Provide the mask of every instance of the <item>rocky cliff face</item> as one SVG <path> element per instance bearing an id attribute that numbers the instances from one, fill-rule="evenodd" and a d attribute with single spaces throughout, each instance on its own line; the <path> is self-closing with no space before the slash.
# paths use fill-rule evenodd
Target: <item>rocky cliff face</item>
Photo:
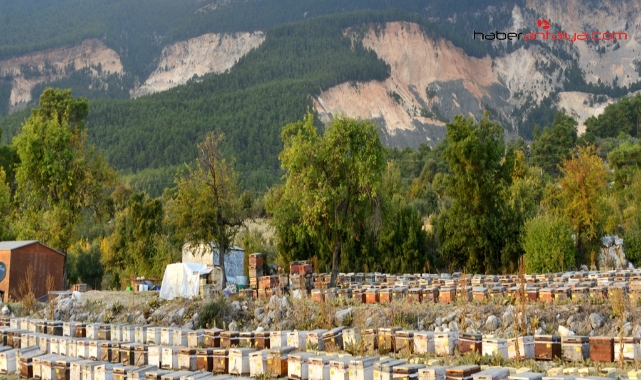
<path id="1" fill-rule="evenodd" d="M 92 75 L 96 76 L 110 74 L 121 73 L 123 69 L 119 55 L 114 51 L 108 48 L 98 39 L 85 40 L 81 45 L 48 50 L 10 59 L 0 60 L 0 76 L 10 78 L 11 82 L 10 109 L 14 111 L 22 108 L 32 100 L 31 90 L 39 83 L 49 82 L 67 76 L 74 71 L 86 68 L 91 68 Z"/>
<path id="2" fill-rule="evenodd" d="M 600 114 L 613 99 L 574 91 L 563 91 L 563 83 L 575 60 L 584 73 L 586 82 L 612 84 L 627 86 L 640 80 L 639 72 L 641 45 L 641 2 L 581 2 L 574 0 L 562 4 L 549 0 L 529 0 L 525 9 L 513 6 L 510 30 L 542 31 L 536 25 L 537 15 L 549 15 L 554 30 L 574 33 L 600 31 L 626 31 L 629 39 L 618 41 L 576 41 L 570 45 L 550 40 L 543 43 L 528 43 L 510 53 L 479 59 L 467 56 L 463 50 L 442 39 L 434 40 L 427 36 L 418 25 L 396 22 L 370 29 L 363 39 L 363 45 L 373 50 L 391 66 L 391 77 L 384 82 L 352 83 L 339 85 L 324 92 L 315 100 L 315 107 L 325 122 L 340 114 L 374 119 L 382 126 L 383 134 L 389 145 L 404 146 L 415 146 L 424 141 L 432 145 L 445 136 L 444 121 L 450 120 L 457 114 L 472 116 L 478 120 L 486 109 L 507 128 L 507 136 L 515 136 L 519 120 L 514 117 L 514 110 L 525 103 L 536 104 L 553 93 L 559 93 L 555 105 L 579 120 L 579 133 L 584 130 L 583 122 L 590 116 Z M 557 53 L 563 44 L 564 54 Z"/>
<path id="3" fill-rule="evenodd" d="M 134 97 L 145 95 L 166 90 L 185 83 L 195 76 L 201 76 L 211 73 L 221 73 L 230 68 L 243 56 L 252 49 L 256 48 L 266 39 L 263 32 L 258 31 L 253 33 L 215 34 L 208 34 L 185 41 L 176 43 L 164 49 L 157 68 L 144 83 L 141 87 L 134 92 Z"/>

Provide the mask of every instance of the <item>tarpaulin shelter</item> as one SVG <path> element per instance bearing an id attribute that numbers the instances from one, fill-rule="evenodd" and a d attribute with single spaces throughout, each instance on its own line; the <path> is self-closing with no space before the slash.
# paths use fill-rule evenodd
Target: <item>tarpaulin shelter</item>
<path id="1" fill-rule="evenodd" d="M 191 298 L 199 295 L 200 286 L 199 282 L 200 276 L 209 274 L 213 268 L 198 263 L 182 262 L 168 265 L 165 271 L 159 295 L 159 299 L 170 300 L 178 297 L 187 298 Z"/>

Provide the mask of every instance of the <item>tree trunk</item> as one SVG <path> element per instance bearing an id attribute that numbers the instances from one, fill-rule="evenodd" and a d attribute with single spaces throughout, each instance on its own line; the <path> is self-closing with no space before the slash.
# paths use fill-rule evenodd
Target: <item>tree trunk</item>
<path id="1" fill-rule="evenodd" d="M 221 269 L 222 273 L 222 289 L 224 292 L 226 285 L 226 280 L 227 282 L 226 276 L 224 260 L 225 255 L 225 251 L 226 251 L 222 244 L 218 244 L 219 261 L 219 265 Z"/>
<path id="2" fill-rule="evenodd" d="M 336 243 L 333 252 L 332 270 L 330 283 L 330 287 L 335 287 L 337 278 L 339 261 L 340 257 L 340 251 L 341 245 L 340 238 Z"/>

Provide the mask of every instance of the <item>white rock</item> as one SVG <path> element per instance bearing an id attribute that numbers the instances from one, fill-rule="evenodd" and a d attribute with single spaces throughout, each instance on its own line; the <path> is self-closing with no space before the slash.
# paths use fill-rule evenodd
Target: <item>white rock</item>
<path id="1" fill-rule="evenodd" d="M 563 326 L 559 326 L 558 331 L 559 335 L 562 337 L 570 337 L 575 335 L 575 333 L 567 328 Z"/>

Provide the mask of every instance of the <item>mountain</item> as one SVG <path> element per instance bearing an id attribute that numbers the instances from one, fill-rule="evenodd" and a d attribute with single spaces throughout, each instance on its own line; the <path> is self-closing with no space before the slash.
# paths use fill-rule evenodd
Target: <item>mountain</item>
<path id="1" fill-rule="evenodd" d="M 598 114 L 618 97 L 639 90 L 641 23 L 638 1 L 568 1 L 561 4 L 550 0 L 504 1 L 492 0 L 446 3 L 430 0 L 308 1 L 294 0 L 142 1 L 53 0 L 41 11 L 41 0 L 0 1 L 0 29 L 0 113 L 11 114 L 0 120 L 4 142 L 10 142 L 27 114 L 19 110 L 33 106 L 44 86 L 72 87 L 74 94 L 91 98 L 88 125 L 91 142 L 104 151 L 109 161 L 128 179 L 156 194 L 169 185 L 178 166 L 195 158 L 195 144 L 208 131 L 216 129 L 226 132 L 228 153 L 234 155 L 245 186 L 261 193 L 279 178 L 280 127 L 301 118 L 307 108 L 314 109 L 322 123 L 340 114 L 374 119 L 381 127 L 381 136 L 388 146 L 416 146 L 424 142 L 434 145 L 445 136 L 445 123 L 458 113 L 480 118 L 485 110 L 505 127 L 507 136 L 531 138 L 535 124 L 549 125 L 556 110 L 564 110 L 578 119 L 581 125 L 587 117 Z M 563 31 L 570 35 L 606 31 L 627 33 L 627 39 L 600 41 L 578 41 L 535 40 L 481 40 L 478 34 L 548 32 L 550 36 Z M 542 18 L 551 24 L 547 31 L 537 24 Z"/>

